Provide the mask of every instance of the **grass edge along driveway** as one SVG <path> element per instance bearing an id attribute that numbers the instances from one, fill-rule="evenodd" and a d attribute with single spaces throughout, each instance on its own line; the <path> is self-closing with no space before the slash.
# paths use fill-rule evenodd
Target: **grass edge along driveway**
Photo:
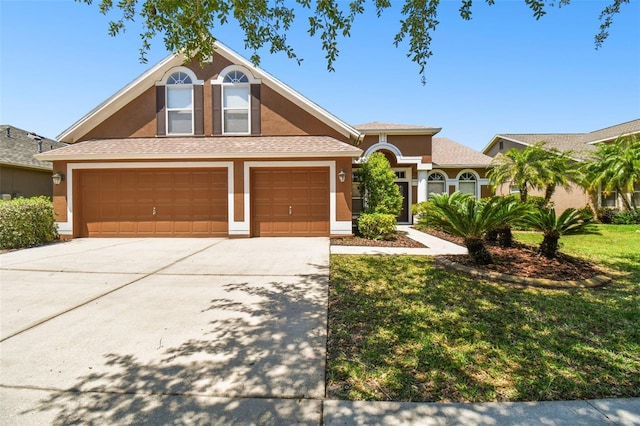
<path id="1" fill-rule="evenodd" d="M 561 400 L 640 396 L 640 226 L 608 226 L 599 226 L 600 235 L 562 237 L 563 251 L 586 258 L 623 273 L 611 285 L 599 289 L 554 290 L 515 287 L 487 281 L 478 281 L 468 276 L 436 268 L 432 258 L 415 256 L 365 256 L 333 255 L 331 259 L 327 381 L 327 394 L 334 399 L 463 402 Z M 518 233 L 517 238 L 533 243 L 538 236 Z"/>

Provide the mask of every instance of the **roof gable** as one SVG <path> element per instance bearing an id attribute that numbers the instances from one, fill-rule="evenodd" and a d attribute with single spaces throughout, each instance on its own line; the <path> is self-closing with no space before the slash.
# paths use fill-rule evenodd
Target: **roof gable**
<path id="1" fill-rule="evenodd" d="M 130 102 L 160 81 L 169 69 L 183 65 L 186 58 L 181 54 L 172 54 L 146 71 L 77 121 L 59 135 L 58 139 L 67 142 L 72 143 L 77 141 L 110 117 Z M 269 87 L 340 134 L 352 141 L 358 141 L 361 137 L 358 131 L 270 74 L 256 66 L 240 55 L 219 42 L 215 42 L 215 53 L 232 63 L 250 69 L 256 79 L 260 79 L 263 84 Z"/>

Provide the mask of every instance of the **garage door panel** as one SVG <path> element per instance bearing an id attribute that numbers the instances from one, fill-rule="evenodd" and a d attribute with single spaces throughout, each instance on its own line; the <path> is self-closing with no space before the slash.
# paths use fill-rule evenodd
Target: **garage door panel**
<path id="1" fill-rule="evenodd" d="M 251 196 L 252 236 L 328 236 L 330 231 L 329 224 L 329 168 L 289 168 L 287 169 L 255 169 L 251 171 Z"/>
<path id="2" fill-rule="evenodd" d="M 226 169 L 173 169 L 169 170 L 99 170 L 85 171 L 80 174 L 80 236 L 124 236 L 128 237 L 143 236 L 164 236 L 171 237 L 184 236 L 228 236 L 227 175 Z M 156 214 L 152 214 L 155 206 Z"/>

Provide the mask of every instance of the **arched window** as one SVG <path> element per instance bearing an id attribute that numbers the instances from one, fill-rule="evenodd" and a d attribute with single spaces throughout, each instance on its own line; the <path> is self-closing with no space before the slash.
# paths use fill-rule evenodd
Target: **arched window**
<path id="1" fill-rule="evenodd" d="M 427 182 L 427 195 L 428 199 L 432 194 L 441 194 L 446 192 L 446 181 L 445 177 L 442 173 L 434 172 L 428 175 Z"/>
<path id="2" fill-rule="evenodd" d="M 222 130 L 224 134 L 250 134 L 250 82 L 247 76 L 243 72 L 236 70 L 231 70 L 224 77 L 222 86 L 223 108 L 223 128 Z"/>
<path id="3" fill-rule="evenodd" d="M 193 80 L 187 73 L 180 71 L 171 74 L 166 81 L 166 90 L 167 134 L 193 134 L 193 107 L 194 103 L 193 98 Z"/>
<path id="4" fill-rule="evenodd" d="M 471 195 L 477 196 L 477 178 L 473 173 L 469 172 L 464 172 L 459 176 L 458 181 L 458 190 L 463 193 L 473 194 Z"/>

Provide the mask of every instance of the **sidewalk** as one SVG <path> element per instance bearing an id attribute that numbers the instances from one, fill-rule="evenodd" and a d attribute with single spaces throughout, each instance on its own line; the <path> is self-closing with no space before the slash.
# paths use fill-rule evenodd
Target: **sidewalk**
<path id="1" fill-rule="evenodd" d="M 429 256 L 466 254 L 468 249 L 455 244 L 416 230 L 409 225 L 400 225 L 396 228 L 401 232 L 405 233 L 408 237 L 421 243 L 427 247 L 425 248 L 379 247 L 359 246 L 331 246 L 331 254 L 356 254 L 379 255 L 425 255 Z"/>
<path id="2" fill-rule="evenodd" d="M 328 400 L 324 402 L 323 418 L 325 426 L 348 425 L 417 425 L 421 426 L 442 425 L 490 425 L 494 426 L 509 425 L 586 425 L 593 426 L 606 425 L 635 426 L 640 425 L 640 398 L 610 399 L 575 401 L 485 403 L 467 404 L 455 403 L 415 403 L 348 401 Z"/>

